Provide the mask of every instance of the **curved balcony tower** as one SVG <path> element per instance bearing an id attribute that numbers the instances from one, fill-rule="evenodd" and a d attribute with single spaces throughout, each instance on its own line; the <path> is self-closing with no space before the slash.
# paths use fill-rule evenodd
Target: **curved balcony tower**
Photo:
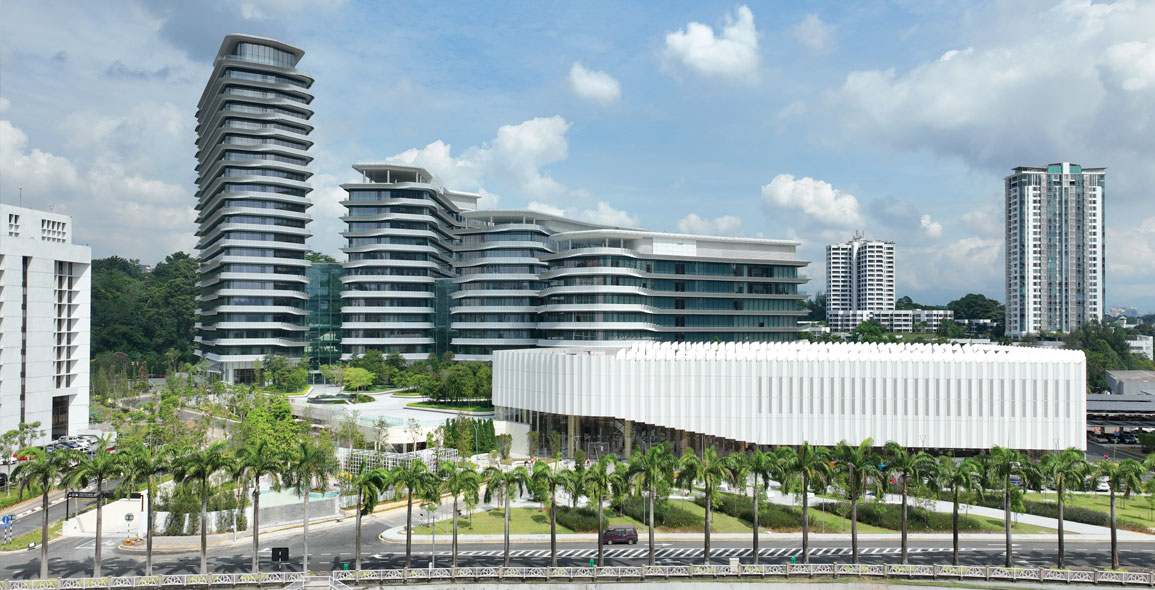
<path id="1" fill-rule="evenodd" d="M 267 354 L 299 359 L 307 346 L 307 246 L 310 200 L 310 172 L 312 77 L 296 67 L 304 52 L 279 41 L 246 35 L 229 35 L 224 39 L 214 63 L 214 68 L 197 108 L 197 217 L 198 297 L 197 354 L 209 360 L 225 381 L 252 381 L 254 363 Z"/>
<path id="2" fill-rule="evenodd" d="M 348 210 L 344 217 L 347 260 L 342 292 L 342 358 L 349 359 L 363 354 L 368 350 L 378 350 L 386 355 L 398 353 L 408 360 L 422 360 L 448 344 L 448 314 L 445 293 L 437 294 L 452 287 L 454 231 L 464 225 L 460 212 L 475 209 L 478 195 L 446 190 L 424 169 L 394 164 L 358 164 L 353 168 L 362 174 L 361 182 L 342 184 L 348 196 L 342 203 Z"/>

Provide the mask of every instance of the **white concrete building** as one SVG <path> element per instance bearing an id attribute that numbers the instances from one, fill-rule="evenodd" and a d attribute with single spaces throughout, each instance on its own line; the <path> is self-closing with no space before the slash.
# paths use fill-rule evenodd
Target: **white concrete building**
<path id="1" fill-rule="evenodd" d="M 868 239 L 856 235 L 852 240 L 827 246 L 827 278 L 828 282 L 827 303 L 827 313 L 846 311 L 877 311 L 894 310 L 896 297 L 895 284 L 895 242 Z"/>
<path id="2" fill-rule="evenodd" d="M 1150 360 L 1155 359 L 1155 337 L 1144 335 L 1137 335 L 1127 341 L 1131 354 L 1144 357 Z"/>
<path id="3" fill-rule="evenodd" d="M 1085 447 L 1085 357 L 1078 351 L 995 346 L 783 342 L 779 343 L 640 343 L 618 348 L 579 348 L 494 351 L 493 401 L 500 419 L 521 423 L 543 435 L 556 430 L 567 437 L 567 447 L 579 446 L 591 453 L 628 454 L 634 445 L 674 440 L 676 451 L 713 442 L 735 450 L 746 445 L 834 445 L 843 440 L 858 442 L 870 436 L 879 446 L 890 440 L 912 447 L 942 450 L 982 450 L 997 445 L 1030 451 Z"/>
<path id="4" fill-rule="evenodd" d="M 1104 316 L 1105 252 L 1104 212 L 1105 168 L 1085 168 L 1077 164 L 1063 162 L 1041 167 L 1017 167 L 1005 179 L 1006 267 L 1006 335 L 1016 337 L 1043 332 L 1067 333 L 1092 320 L 1102 321 Z"/>
<path id="5" fill-rule="evenodd" d="M 90 247 L 72 244 L 72 219 L 66 215 L 0 204 L 0 218 L 6 225 L 0 229 L 0 433 L 15 429 L 19 424 L 39 422 L 45 436 L 33 442 L 39 444 L 88 428 L 90 325 Z"/>

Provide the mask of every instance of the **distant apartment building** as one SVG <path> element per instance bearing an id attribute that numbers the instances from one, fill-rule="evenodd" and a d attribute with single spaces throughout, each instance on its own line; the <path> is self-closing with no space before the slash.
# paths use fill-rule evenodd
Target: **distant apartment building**
<path id="1" fill-rule="evenodd" d="M 827 322 L 833 332 L 848 332 L 865 322 L 873 320 L 889 331 L 899 333 L 936 331 L 943 321 L 953 319 L 953 312 L 946 310 L 895 310 L 896 293 L 895 280 L 896 271 L 894 242 L 869 239 L 856 235 L 852 240 L 827 246 Z"/>
<path id="2" fill-rule="evenodd" d="M 1137 335 L 1127 340 L 1130 353 L 1134 355 L 1143 357 L 1149 360 L 1155 360 L 1155 337 L 1146 335 Z"/>
<path id="3" fill-rule="evenodd" d="M 39 444 L 88 428 L 89 393 L 91 256 L 90 247 L 72 244 L 72 219 L 66 215 L 0 204 L 0 219 L 6 223 L 0 230 L 0 433 L 16 429 L 19 424 L 39 422 L 45 436 L 32 442 Z"/>
<path id="4" fill-rule="evenodd" d="M 197 202 L 198 314 L 196 354 L 211 361 L 210 370 L 228 381 L 253 381 L 255 363 L 268 353 L 295 359 L 305 354 L 308 341 L 307 245 L 310 201 L 310 172 L 312 77 L 296 67 L 304 51 L 275 40 L 245 35 L 228 35 L 222 43 L 197 109 Z"/>
<path id="5" fill-rule="evenodd" d="M 1013 337 L 1042 333 L 1067 333 L 1092 320 L 1102 320 L 1104 313 L 1105 265 L 1104 207 L 1105 195 L 1105 168 L 1085 168 L 1077 164 L 1063 162 L 1040 167 L 1017 167 L 1005 178 L 1006 268 L 1006 334 Z"/>
<path id="6" fill-rule="evenodd" d="M 461 360 L 489 360 L 494 350 L 579 345 L 616 345 L 630 341 L 764 342 L 797 339 L 804 295 L 797 288 L 808 280 L 797 272 L 807 264 L 796 257 L 797 241 L 696 236 L 604 226 L 533 211 L 475 210 L 479 195 L 446 188 L 426 170 L 399 164 L 356 164 L 361 181 L 345 184 L 346 253 L 341 344 L 346 360 L 373 349 L 417 359 L 449 351 Z"/>

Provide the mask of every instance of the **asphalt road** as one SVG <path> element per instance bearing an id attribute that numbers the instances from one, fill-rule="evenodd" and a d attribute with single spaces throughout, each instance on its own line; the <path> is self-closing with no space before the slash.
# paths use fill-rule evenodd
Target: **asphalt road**
<path id="1" fill-rule="evenodd" d="M 54 493 L 50 497 L 50 502 L 55 502 L 59 496 L 60 501 L 49 505 L 49 523 L 55 523 L 61 521 L 65 516 L 66 507 L 70 516 L 95 505 L 95 500 L 75 499 L 65 501 L 62 493 Z M 43 514 L 40 508 L 40 496 L 33 507 L 34 511 L 28 514 L 17 516 L 12 526 L 12 538 L 18 537 L 28 532 L 41 529 L 43 522 Z M 103 488 L 107 494 L 111 494 L 119 481 L 105 482 Z M 83 491 L 95 491 L 95 486 L 91 485 Z M 12 512 L 5 509 L 5 514 Z"/>
<path id="2" fill-rule="evenodd" d="M 352 567 L 354 544 L 352 520 L 325 528 L 319 527 L 310 532 L 310 569 L 314 571 L 341 569 L 346 562 Z M 91 575 L 93 538 L 66 538 L 49 545 L 51 576 L 83 577 Z M 300 570 L 302 546 L 299 530 L 262 534 L 262 571 Z M 388 526 L 377 517 L 363 529 L 363 568 L 403 568 L 405 559 L 404 544 L 380 542 L 375 536 Z M 138 575 L 144 573 L 144 553 L 127 553 L 116 549 L 120 536 L 110 534 L 105 541 L 103 568 L 107 575 Z M 1067 558 L 1069 567 L 1106 567 L 1111 562 L 1106 541 L 1083 542 L 1067 541 Z M 999 540 L 984 539 L 962 542 L 961 563 L 969 565 L 1001 565 L 1004 561 L 1004 544 Z M 38 550 L 0 554 L 0 579 L 34 578 L 39 574 Z M 250 570 L 251 556 L 248 544 L 237 547 L 209 549 L 209 565 L 212 572 L 242 572 Z M 1045 566 L 1054 565 L 1055 545 L 1054 541 L 1028 541 L 1014 543 L 1016 565 Z M 657 545 L 659 565 L 702 563 L 701 542 L 665 542 Z M 501 542 L 485 544 L 460 544 L 459 566 L 501 565 L 503 559 Z M 911 541 L 910 563 L 949 564 L 952 558 L 950 541 Z M 199 552 L 154 555 L 155 572 L 169 574 L 199 573 Z M 812 563 L 851 562 L 848 539 L 812 541 Z M 1120 542 L 1122 567 L 1151 567 L 1155 562 L 1155 542 Z M 860 541 L 862 563 L 899 563 L 897 535 L 893 541 Z M 646 539 L 642 537 L 637 545 L 605 547 L 606 565 L 639 565 L 647 562 Z M 511 548 L 514 565 L 549 565 L 549 543 L 514 543 Z M 762 563 L 787 563 L 792 556 L 801 561 L 799 540 L 762 542 Z M 588 565 L 597 548 L 589 542 L 579 543 L 558 543 L 560 566 Z M 752 562 L 749 542 L 713 541 L 713 562 L 726 563 L 733 556 L 745 563 Z M 412 567 L 428 567 L 430 560 L 430 544 L 414 545 Z M 276 565 L 270 562 L 271 547 L 289 547 L 290 563 Z M 450 565 L 448 537 L 443 544 L 438 538 L 436 565 Z"/>

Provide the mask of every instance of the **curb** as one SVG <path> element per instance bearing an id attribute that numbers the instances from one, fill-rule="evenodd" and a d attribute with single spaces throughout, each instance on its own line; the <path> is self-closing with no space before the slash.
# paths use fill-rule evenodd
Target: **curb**
<path id="1" fill-rule="evenodd" d="M 195 552 L 200 552 L 199 535 L 194 535 L 195 542 L 191 545 L 182 545 L 159 547 L 155 544 L 156 537 L 154 536 L 153 554 L 173 554 Z M 244 537 L 240 537 L 235 541 L 230 539 L 216 542 L 210 541 L 206 544 L 207 549 L 217 549 L 251 544 L 252 538 L 251 534 Z M 147 552 L 146 544 L 130 546 L 120 543 L 116 548 L 118 552 L 129 554 L 143 554 Z M 261 531 L 261 535 L 275 534 L 303 528 L 301 524 L 295 524 Z M 321 520 L 310 521 L 311 526 L 341 522 L 348 518 L 342 515 Z"/>

